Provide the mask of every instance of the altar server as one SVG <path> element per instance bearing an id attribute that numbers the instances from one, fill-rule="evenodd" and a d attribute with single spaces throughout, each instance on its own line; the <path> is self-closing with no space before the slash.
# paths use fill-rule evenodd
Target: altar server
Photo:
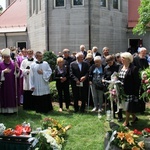
<path id="1" fill-rule="evenodd" d="M 30 90 L 29 85 L 30 68 L 31 64 L 36 60 L 33 57 L 33 50 L 29 49 L 28 51 L 27 49 L 27 59 L 25 59 L 22 61 L 20 69 L 22 70 L 23 78 L 23 109 L 26 110 L 33 110 L 34 108 L 33 99 L 32 92 L 34 92 Z"/>
<path id="2" fill-rule="evenodd" d="M 42 61 L 43 55 L 40 51 L 37 51 L 35 56 L 37 60 L 37 61 L 32 64 L 30 69 L 30 73 L 29 80 L 30 88 L 33 92 L 32 95 L 34 96 L 35 108 L 36 112 L 42 113 L 46 113 L 53 109 L 50 97 L 49 80 L 52 73 L 52 71 L 49 65 L 46 61 Z"/>

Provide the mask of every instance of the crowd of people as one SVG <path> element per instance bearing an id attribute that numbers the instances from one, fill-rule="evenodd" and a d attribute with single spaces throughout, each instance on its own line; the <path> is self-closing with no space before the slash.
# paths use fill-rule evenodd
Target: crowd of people
<path id="1" fill-rule="evenodd" d="M 98 52 L 98 48 L 95 46 L 90 50 L 86 50 L 84 45 L 81 45 L 79 51 L 71 55 L 69 49 L 65 49 L 58 55 L 54 72 L 52 70 L 49 64 L 45 61 L 43 61 L 43 52 L 37 51 L 34 55 L 34 51 L 30 49 L 22 49 L 17 55 L 8 48 L 1 50 L 0 71 L 0 113 L 14 113 L 18 111 L 18 105 L 22 102 L 24 110 L 34 110 L 38 113 L 46 113 L 54 109 L 53 108 L 50 93 L 49 80 L 53 72 L 56 83 L 56 88 L 58 92 L 59 112 L 64 111 L 63 102 L 65 102 L 66 111 L 70 111 L 69 108 L 71 102 L 70 99 L 70 92 L 69 88 L 71 84 L 72 91 L 73 95 L 74 109 L 74 113 L 79 112 L 84 113 L 87 105 L 93 105 L 92 113 L 96 111 L 100 112 L 104 111 L 104 106 L 107 106 L 107 109 L 111 110 L 110 102 L 105 94 L 108 90 L 109 84 L 103 81 L 110 81 L 112 76 L 115 71 L 118 75 L 119 80 L 123 83 L 122 85 L 126 96 L 124 101 L 119 101 L 120 105 L 118 113 L 117 110 L 117 102 L 113 100 L 113 118 L 118 118 L 118 121 L 122 121 L 123 119 L 122 111 L 125 110 L 125 120 L 123 124 L 125 126 L 129 126 L 130 114 L 132 117 L 132 124 L 139 120 L 135 113 L 137 112 L 144 113 L 145 109 L 145 101 L 138 96 L 144 91 L 141 88 L 141 80 L 139 75 L 140 71 L 144 69 L 149 67 L 149 59 L 146 48 L 142 47 L 139 49 L 137 54 L 132 54 L 129 52 L 123 52 L 115 54 L 110 54 L 109 48 L 105 46 L 102 50 L 102 54 Z M 117 111 L 118 117 L 115 116 Z M 80 100 L 81 104 L 78 104 Z M 121 106 L 124 104 L 123 108 Z"/>

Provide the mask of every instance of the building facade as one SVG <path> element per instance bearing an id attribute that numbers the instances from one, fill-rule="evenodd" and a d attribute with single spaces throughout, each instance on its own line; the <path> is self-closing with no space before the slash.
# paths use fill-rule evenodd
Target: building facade
<path id="1" fill-rule="evenodd" d="M 100 52 L 103 47 L 105 46 L 109 47 L 112 53 L 126 50 L 128 46 L 127 32 L 128 12 L 128 0 L 67 0 L 36 0 L 38 1 L 32 0 L 27 0 L 27 7 L 28 11 L 27 16 L 27 24 L 29 39 L 31 47 L 35 50 L 40 50 L 44 49 L 53 51 L 57 53 L 65 48 L 69 48 L 72 51 L 79 51 L 79 46 L 83 43 L 86 47 L 86 49 L 91 49 L 91 47 L 96 46 L 98 47 Z"/>
<path id="2" fill-rule="evenodd" d="M 26 16 L 27 9 L 26 4 L 26 0 L 16 0 L 12 1 L 10 0 L 8 4 L 10 6 L 6 8 L 2 14 L 0 14 L 0 49 L 2 49 L 8 47 L 18 47 L 21 49 L 25 47 L 26 48 L 30 47 L 29 45 L 27 29 L 27 14 Z M 6 2 L 8 2 L 7 0 Z"/>
<path id="3" fill-rule="evenodd" d="M 8 47 L 11 46 L 31 48 L 35 51 L 41 50 L 39 51 L 48 50 L 53 51 L 57 54 L 65 48 L 69 48 L 71 52 L 75 52 L 79 51 L 79 47 L 82 43 L 86 46 L 86 50 L 90 49 L 94 46 L 96 46 L 100 49 L 98 51 L 101 53 L 102 48 L 106 46 L 110 48 L 110 53 L 115 53 L 123 51 L 126 51 L 129 46 L 133 47 L 136 50 L 139 45 L 142 44 L 148 49 L 150 49 L 149 40 L 150 42 L 150 34 L 149 30 L 144 36 L 133 35 L 132 30 L 136 24 L 139 16 L 137 11 L 140 4 L 140 0 L 73 0 L 6 0 L 6 5 L 9 6 L 0 17 L 0 48 Z"/>

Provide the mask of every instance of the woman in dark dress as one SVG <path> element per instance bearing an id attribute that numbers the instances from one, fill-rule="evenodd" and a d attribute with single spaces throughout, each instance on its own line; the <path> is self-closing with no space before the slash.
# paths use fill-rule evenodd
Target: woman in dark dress
<path id="1" fill-rule="evenodd" d="M 69 71 L 67 65 L 64 65 L 64 59 L 62 57 L 58 57 L 57 60 L 57 64 L 54 75 L 54 79 L 56 80 L 56 87 L 58 92 L 59 104 L 60 107 L 59 110 L 61 113 L 63 110 L 63 94 L 64 96 L 64 100 L 66 104 L 66 109 L 69 110 L 69 98 L 70 100 L 69 94 L 70 96 L 69 91 Z"/>
<path id="2" fill-rule="evenodd" d="M 133 56 L 128 52 L 125 52 L 121 54 L 122 63 L 123 65 L 120 69 L 119 76 L 120 80 L 124 81 L 123 82 L 123 86 L 126 96 L 124 104 L 124 109 L 126 113 L 125 123 L 124 121 L 123 125 L 125 126 L 129 126 L 129 119 L 131 114 L 132 116 L 132 123 L 138 120 L 138 119 L 135 114 L 137 111 L 138 107 L 138 103 L 139 89 L 140 81 L 137 67 L 132 64 L 133 60 Z"/>

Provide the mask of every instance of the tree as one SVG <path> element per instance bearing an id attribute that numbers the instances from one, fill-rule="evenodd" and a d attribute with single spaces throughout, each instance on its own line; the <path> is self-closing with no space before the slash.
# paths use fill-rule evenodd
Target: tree
<path id="1" fill-rule="evenodd" d="M 137 25 L 133 28 L 133 32 L 134 34 L 143 35 L 146 33 L 146 30 L 149 26 L 150 28 L 150 0 L 141 0 L 141 3 L 138 9 L 138 12 L 140 16 L 138 20 L 138 21 Z"/>
<path id="2" fill-rule="evenodd" d="M 0 4 L 0 15 L 2 13 L 3 9 L 3 8 Z"/>

